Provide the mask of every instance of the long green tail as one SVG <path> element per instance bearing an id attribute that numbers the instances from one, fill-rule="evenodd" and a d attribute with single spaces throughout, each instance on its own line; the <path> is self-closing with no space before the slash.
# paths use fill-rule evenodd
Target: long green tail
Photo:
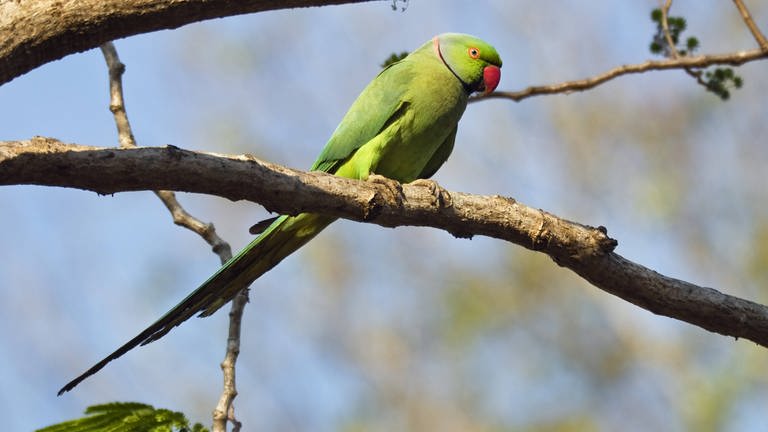
<path id="1" fill-rule="evenodd" d="M 60 389 L 59 395 L 72 389 L 86 378 L 96 373 L 112 360 L 116 359 L 137 346 L 145 345 L 162 337 L 172 329 L 196 314 L 202 317 L 209 316 L 232 299 L 238 292 L 247 287 L 259 277 L 268 271 L 289 255 L 304 245 L 332 222 L 335 218 L 314 214 L 304 213 L 294 217 L 282 215 L 240 252 L 226 263 L 213 275 L 180 303 L 135 337 Z"/>

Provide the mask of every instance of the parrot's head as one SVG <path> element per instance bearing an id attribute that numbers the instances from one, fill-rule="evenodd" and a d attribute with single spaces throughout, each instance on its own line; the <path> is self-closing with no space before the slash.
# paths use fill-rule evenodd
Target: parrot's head
<path id="1" fill-rule="evenodd" d="M 469 92 L 481 91 L 484 95 L 494 91 L 500 81 L 502 61 L 494 47 L 480 39 L 469 35 L 456 33 L 445 33 L 434 37 L 432 43 L 436 53 L 447 67 L 462 83 Z"/>

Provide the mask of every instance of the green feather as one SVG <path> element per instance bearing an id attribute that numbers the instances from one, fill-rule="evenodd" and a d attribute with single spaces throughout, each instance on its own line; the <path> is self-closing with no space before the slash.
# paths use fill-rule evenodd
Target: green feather
<path id="1" fill-rule="evenodd" d="M 349 158 L 354 152 L 372 139 L 382 131 L 386 125 L 392 123 L 398 115 L 403 102 L 404 94 L 412 79 L 412 74 L 406 64 L 401 61 L 389 65 L 364 89 L 350 108 L 312 166 L 310 170 L 334 173 L 340 164 Z"/>
<path id="2" fill-rule="evenodd" d="M 402 182 L 431 177 L 448 158 L 453 148 L 458 122 L 466 107 L 469 93 L 483 87 L 484 70 L 487 66 L 500 67 L 501 61 L 494 48 L 477 38 L 459 34 L 443 34 L 428 42 L 401 60 L 387 66 L 363 91 L 348 111 L 311 168 L 344 177 L 364 180 L 374 173 Z M 280 216 L 265 229 L 265 223 L 255 224 L 254 229 L 262 233 L 180 303 L 127 343 L 62 388 L 59 394 L 71 389 L 84 379 L 133 348 L 156 340 L 194 315 L 205 316 L 211 315 L 259 277 L 314 237 L 336 218 L 305 213 L 295 216 Z"/>

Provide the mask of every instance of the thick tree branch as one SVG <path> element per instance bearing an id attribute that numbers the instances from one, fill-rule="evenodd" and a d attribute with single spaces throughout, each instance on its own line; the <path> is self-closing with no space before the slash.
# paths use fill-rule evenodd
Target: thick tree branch
<path id="1" fill-rule="evenodd" d="M 106 42 L 129 36 L 158 30 L 175 28 L 198 21 L 214 18 L 279 9 L 363 2 L 372 0 L 184 0 L 171 1 L 139 0 L 26 0 L 0 2 L 0 85 L 41 65 L 64 56 L 96 47 Z M 588 90 L 620 76 L 654 70 L 699 68 L 724 64 L 737 66 L 750 61 L 768 58 L 768 49 L 761 43 L 762 49 L 723 54 L 682 57 L 620 66 L 590 78 L 550 85 L 532 86 L 520 91 L 500 91 L 484 97 L 474 97 L 471 101 L 493 98 L 503 98 L 518 101 L 533 96 Z M 738 8 L 759 42 L 761 35 L 745 8 Z M 739 0 L 736 6 L 743 5 Z"/>
<path id="2" fill-rule="evenodd" d="M 97 47 L 106 42 L 138 34 L 167 29 L 171 29 L 195 22 L 214 18 L 279 9 L 361 2 L 370 0 L 20 0 L 0 1 L 0 85 L 41 65 L 68 55 Z"/>
<path id="3" fill-rule="evenodd" d="M 768 348 L 768 308 L 756 303 L 665 276 L 630 261 L 613 252 L 616 241 L 608 237 L 604 228 L 595 228 L 568 221 L 501 196 L 481 196 L 452 192 L 449 205 L 437 199 L 429 187 L 403 184 L 401 196 L 382 185 L 341 178 L 322 173 L 306 173 L 259 161 L 250 156 L 228 156 L 193 152 L 175 148 L 107 149 L 66 144 L 51 138 L 37 137 L 27 141 L 0 143 L 0 185 L 30 184 L 79 188 L 105 194 L 127 191 L 167 189 L 216 195 L 235 200 L 244 199 L 259 203 L 273 211 L 292 214 L 309 211 L 391 227 L 403 225 L 429 226 L 441 229 L 460 237 L 483 235 L 506 240 L 535 251 L 546 253 L 557 263 L 572 270 L 599 288 L 655 313 L 688 322 L 713 332 L 751 340 Z"/>

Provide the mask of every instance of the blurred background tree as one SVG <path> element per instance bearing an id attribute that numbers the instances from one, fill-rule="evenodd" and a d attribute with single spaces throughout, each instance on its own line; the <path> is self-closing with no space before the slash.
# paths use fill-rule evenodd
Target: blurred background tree
<path id="1" fill-rule="evenodd" d="M 408 228 L 389 229 L 341 220 L 254 285 L 245 316 L 236 408 L 246 430 L 401 430 L 490 431 L 681 430 L 767 431 L 768 384 L 765 349 L 646 312 L 598 290 L 541 255 L 491 239 L 458 240 L 439 230 Z M 765 65 L 758 61 L 737 68 L 747 86 L 724 103 L 678 70 L 622 77 L 587 92 L 527 99 L 520 103 L 494 99 L 470 105 L 461 123 L 455 152 L 435 178 L 447 190 L 507 195 L 575 221 L 607 226 L 622 255 L 665 274 L 764 303 L 768 302 L 768 194 L 764 167 L 768 165 Z M 207 151 L 245 153 L 296 168 L 308 168 L 350 104 L 390 53 L 412 49 L 438 32 L 459 31 L 477 35 L 494 44 L 504 58 L 503 91 L 591 76 L 620 64 L 644 61 L 656 26 L 648 17 L 657 2 L 564 1 L 409 2 L 404 13 L 379 3 L 274 12 L 229 18 L 116 41 L 127 70 L 124 80 L 128 108 L 139 145 L 171 145 Z M 87 405 L 113 400 L 135 400 L 184 411 L 192 420 L 206 422 L 218 394 L 227 314 L 185 324 L 160 342 L 131 353 L 61 399 L 54 396 L 59 386 L 159 316 L 219 267 L 217 259 L 197 237 L 171 226 L 164 208 L 150 193 L 124 193 L 109 198 L 74 190 L 31 187 L 0 188 L 0 225 L 5 227 L 0 255 L 0 380 L 6 389 L 0 403 L 9 430 L 29 430 L 76 416 Z M 0 87 L 0 127 L 6 140 L 45 135 L 83 144 L 109 145 L 115 141 L 102 54 L 94 50 L 46 65 Z M 727 52 L 753 48 L 755 44 L 732 3 L 678 0 L 674 8 L 700 42 L 699 52 Z M 188 210 L 213 223 L 236 250 L 248 243 L 247 227 L 267 214 L 256 205 L 203 196 L 180 195 Z M 750 2 L 757 23 L 768 23 L 768 5 Z"/>

